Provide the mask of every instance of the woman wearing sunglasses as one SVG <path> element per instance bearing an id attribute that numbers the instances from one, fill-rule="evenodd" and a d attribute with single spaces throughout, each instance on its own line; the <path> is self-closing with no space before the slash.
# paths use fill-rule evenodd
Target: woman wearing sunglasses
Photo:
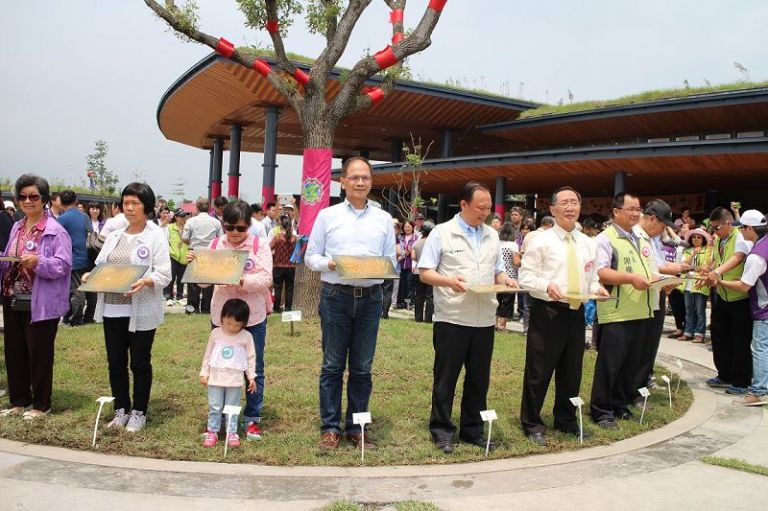
<path id="1" fill-rule="evenodd" d="M 223 210 L 222 217 L 224 236 L 214 239 L 210 245 L 210 249 L 248 250 L 249 254 L 240 283 L 236 285 L 215 285 L 210 308 L 212 325 L 221 326 L 221 313 L 224 303 L 233 298 L 244 300 L 249 305 L 250 315 L 245 329 L 251 334 L 255 346 L 256 356 L 256 382 L 257 388 L 255 393 L 246 393 L 246 404 L 242 417 L 246 425 L 246 439 L 256 440 L 261 438 L 260 423 L 264 392 L 264 353 L 266 333 L 266 316 L 272 309 L 271 291 L 273 264 L 270 246 L 265 239 L 254 236 L 249 230 L 251 226 L 251 206 L 240 199 L 226 205 Z M 187 256 L 189 262 L 194 258 L 194 252 L 190 251 Z"/>
<path id="2" fill-rule="evenodd" d="M 25 174 L 18 178 L 14 186 L 17 202 L 25 217 L 14 224 L 9 236 L 9 241 L 3 254 L 15 259 L 0 262 L 0 276 L 4 326 L 4 350 L 9 392 L 10 407 L 0 411 L 0 416 L 22 415 L 28 421 L 50 412 L 51 405 L 54 352 L 54 343 L 60 318 L 67 312 L 72 258 L 71 240 L 66 230 L 52 217 L 45 213 L 44 205 L 51 199 L 47 180 L 35 175 Z"/>

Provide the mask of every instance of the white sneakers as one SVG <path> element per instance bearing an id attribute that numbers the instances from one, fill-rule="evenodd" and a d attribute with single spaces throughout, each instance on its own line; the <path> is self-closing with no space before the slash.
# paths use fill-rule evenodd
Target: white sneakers
<path id="1" fill-rule="evenodd" d="M 140 431 L 145 425 L 146 421 L 146 417 L 142 411 L 132 410 L 130 414 L 125 413 L 125 409 L 122 408 L 115 410 L 115 417 L 108 423 L 107 428 L 111 429 L 114 428 L 120 428 L 125 427 L 126 431 L 133 433 Z"/>
<path id="2" fill-rule="evenodd" d="M 129 415 L 125 413 L 125 408 L 115 409 L 115 415 L 113 419 L 108 423 L 107 427 L 108 429 L 119 428 L 125 427 L 129 419 Z"/>

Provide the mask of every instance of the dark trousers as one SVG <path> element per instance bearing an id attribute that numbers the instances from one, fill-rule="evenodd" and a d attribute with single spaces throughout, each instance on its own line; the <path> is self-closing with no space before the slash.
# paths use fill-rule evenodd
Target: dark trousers
<path id="1" fill-rule="evenodd" d="M 669 296 L 670 307 L 675 320 L 676 329 L 683 331 L 685 327 L 686 308 L 685 303 L 684 293 L 678 289 L 674 289 Z M 662 311 L 665 309 L 662 306 Z"/>
<path id="2" fill-rule="evenodd" d="M 635 382 L 642 353 L 642 344 L 646 339 L 650 319 L 640 319 L 628 321 L 603 324 L 599 349 L 594 374 L 590 407 L 592 419 L 596 422 L 605 419 L 614 419 L 617 415 L 629 411 L 628 404 L 636 390 Z"/>
<path id="3" fill-rule="evenodd" d="M 84 323 L 93 323 L 98 297 L 98 293 L 94 292 L 85 292 L 86 299 L 86 303 L 83 320 L 84 320 Z"/>
<path id="4" fill-rule="evenodd" d="M 461 404 L 459 437 L 463 439 L 474 439 L 482 436 L 484 424 L 479 412 L 485 410 L 490 378 L 490 369 L 494 340 L 494 327 L 467 327 L 444 322 L 436 322 L 433 326 L 433 344 L 435 352 L 432 401 L 429 429 L 435 441 L 452 439 L 456 428 L 451 419 L 451 415 L 456 386 L 461 369 L 465 368 L 463 391 Z"/>
<path id="5" fill-rule="evenodd" d="M 648 324 L 646 338 L 641 344 L 641 354 L 636 378 L 635 389 L 638 389 L 647 385 L 653 373 L 654 365 L 663 331 L 665 317 L 666 299 L 665 295 L 662 291 L 660 299 L 660 305 L 659 310 L 655 311 L 653 317 Z M 640 394 L 635 390 L 632 397 L 637 398 Z"/>
<path id="6" fill-rule="evenodd" d="M 397 302 L 398 305 L 405 305 L 406 300 L 412 300 L 413 296 L 412 283 L 414 276 L 410 269 L 402 269 L 400 273 L 400 283 L 398 291 Z"/>
<path id="7" fill-rule="evenodd" d="M 745 299 L 733 302 L 728 302 L 718 297 L 713 306 L 711 318 L 711 331 L 713 358 L 720 379 L 738 387 L 748 387 L 751 381 L 752 369 L 751 341 L 752 337 L 752 320 L 749 300 Z"/>
<path id="8" fill-rule="evenodd" d="M 79 269 L 77 270 L 72 270 L 70 277 L 70 293 L 69 298 L 70 308 L 68 313 L 69 321 L 72 325 L 82 325 L 84 322 L 84 310 L 86 302 L 85 292 L 77 290 L 82 283 L 82 275 L 87 271 L 84 269 Z"/>
<path id="9" fill-rule="evenodd" d="M 496 312 L 496 316 L 501 318 L 512 319 L 514 311 L 515 293 L 499 293 L 495 296 L 497 297 L 498 304 Z"/>
<path id="10" fill-rule="evenodd" d="M 293 291 L 294 287 L 295 273 L 295 268 L 274 267 L 273 270 L 273 279 L 275 299 L 275 311 L 279 312 L 282 310 L 292 310 Z M 282 298 L 283 288 L 285 288 L 285 298 L 284 303 L 281 302 Z"/>
<path id="11" fill-rule="evenodd" d="M 576 409 L 570 402 L 569 398 L 578 396 L 581 382 L 583 357 L 585 345 L 585 328 L 583 307 L 572 311 L 567 304 L 543 301 L 529 296 L 530 306 L 530 321 L 526 346 L 526 357 L 520 417 L 523 429 L 526 434 L 544 432 L 545 428 L 540 414 L 553 373 L 555 377 L 555 400 L 553 410 L 555 428 L 563 430 L 572 430 L 578 428 Z"/>
<path id="12" fill-rule="evenodd" d="M 114 409 L 124 408 L 127 412 L 133 409 L 146 414 L 152 382 L 151 350 L 156 330 L 129 332 L 129 317 L 114 318 L 104 317 L 103 324 L 108 364 L 110 385 L 114 398 Z M 128 370 L 129 364 L 133 378 L 133 405 L 131 405 Z"/>
<path id="13" fill-rule="evenodd" d="M 381 318 L 389 318 L 389 311 L 391 307 L 392 303 L 394 284 L 394 279 L 385 279 L 382 285 L 383 298 L 382 301 L 382 311 Z"/>
<path id="14" fill-rule="evenodd" d="M 37 410 L 48 411 L 51 407 L 54 355 L 54 343 L 58 327 L 58 318 L 31 323 L 31 312 L 12 311 L 8 300 L 4 299 L 3 306 L 5 363 L 8 381 L 8 390 L 11 406 L 32 407 Z"/>
<path id="15" fill-rule="evenodd" d="M 210 313 L 210 308 L 211 300 L 214 288 L 213 286 L 202 288 L 196 284 L 188 284 L 188 300 L 187 304 L 193 306 L 196 312 L 200 312 L 205 314 Z"/>
<path id="16" fill-rule="evenodd" d="M 171 265 L 172 275 L 171 280 L 168 285 L 164 290 L 164 295 L 168 298 L 179 300 L 183 297 L 183 291 L 184 285 L 181 280 L 186 269 L 186 265 L 182 264 L 171 257 Z M 175 287 L 175 295 L 174 292 L 174 285 Z"/>
<path id="17" fill-rule="evenodd" d="M 413 281 L 414 285 L 414 309 L 415 321 L 420 322 L 426 321 L 427 323 L 431 323 L 434 311 L 433 290 L 433 286 L 423 283 L 417 275 L 414 275 Z"/>

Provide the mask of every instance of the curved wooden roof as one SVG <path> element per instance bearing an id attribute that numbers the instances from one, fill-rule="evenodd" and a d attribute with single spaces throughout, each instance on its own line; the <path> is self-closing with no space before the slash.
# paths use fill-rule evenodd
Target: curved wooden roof
<path id="1" fill-rule="evenodd" d="M 301 154 L 303 146 L 302 131 L 298 116 L 283 97 L 259 74 L 211 53 L 178 79 L 164 95 L 158 108 L 157 118 L 160 129 L 166 138 L 188 145 L 205 149 L 212 147 L 214 137 L 223 137 L 226 149 L 232 124 L 239 123 L 243 126 L 242 151 L 263 152 L 265 116 L 265 107 L 271 105 L 283 107 L 278 124 L 278 154 Z M 508 121 L 517 117 L 522 110 L 535 107 L 533 103 L 489 96 L 407 81 L 399 81 L 389 97 L 365 111 L 347 118 L 337 131 L 334 146 L 334 155 L 341 156 L 368 151 L 370 159 L 390 161 L 392 140 L 409 139 L 411 133 L 425 141 L 434 140 L 438 143 L 445 129 L 455 130 L 454 154 L 463 155 L 505 151 L 507 141 L 479 132 L 476 125 Z M 339 89 L 339 71 L 335 71 L 328 83 L 327 96 L 332 97 Z"/>

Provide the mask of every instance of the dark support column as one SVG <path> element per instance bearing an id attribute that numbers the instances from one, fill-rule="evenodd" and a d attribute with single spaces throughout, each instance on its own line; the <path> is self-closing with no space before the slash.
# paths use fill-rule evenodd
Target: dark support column
<path id="1" fill-rule="evenodd" d="M 450 158 L 453 154 L 453 132 L 449 129 L 443 129 L 442 147 L 441 156 L 444 158 Z"/>
<path id="2" fill-rule="evenodd" d="M 211 203 L 213 199 L 212 196 L 212 186 L 214 167 L 214 149 L 212 148 L 210 149 L 209 164 L 208 189 L 208 199 Z"/>
<path id="3" fill-rule="evenodd" d="M 265 136 L 263 162 L 262 205 L 275 201 L 275 177 L 277 165 L 276 162 L 277 138 L 277 131 L 279 112 L 279 107 L 271 105 L 266 108 L 266 113 Z"/>
<path id="4" fill-rule="evenodd" d="M 228 188 L 227 197 L 239 197 L 240 158 L 242 127 L 240 124 L 234 124 L 231 129 L 230 146 L 230 153 L 228 177 Z"/>
<path id="5" fill-rule="evenodd" d="M 390 153 L 390 162 L 399 162 L 402 158 L 402 154 L 403 140 L 399 138 L 391 140 Z"/>
<path id="6" fill-rule="evenodd" d="M 448 220 L 449 195 L 441 192 L 438 196 L 438 215 L 437 222 L 442 223 Z"/>
<path id="7" fill-rule="evenodd" d="M 704 213 L 708 216 L 718 206 L 719 196 L 719 192 L 716 190 L 709 190 L 705 192 L 705 209 Z"/>
<path id="8" fill-rule="evenodd" d="M 614 178 L 614 195 L 626 192 L 626 180 L 627 174 L 623 171 L 616 171 Z"/>
<path id="9" fill-rule="evenodd" d="M 496 181 L 494 207 L 495 205 L 495 213 L 499 215 L 503 220 L 505 213 L 505 207 L 506 185 L 506 178 L 503 176 L 497 176 Z"/>
<path id="10" fill-rule="evenodd" d="M 391 216 L 396 217 L 397 209 L 396 205 L 398 204 L 398 195 L 396 189 L 390 188 L 387 194 L 387 201 L 386 210 Z"/>
<path id="11" fill-rule="evenodd" d="M 536 211 L 536 194 L 527 194 L 526 197 L 526 210 L 530 212 L 535 213 Z"/>
<path id="12" fill-rule="evenodd" d="M 370 150 L 368 149 L 362 149 L 359 151 L 359 155 L 363 157 L 363 158 L 370 159 Z"/>
<path id="13" fill-rule="evenodd" d="M 223 138 L 218 137 L 214 140 L 213 157 L 213 176 L 211 182 L 211 200 L 213 200 L 220 196 L 221 196 L 222 178 L 223 150 Z"/>

